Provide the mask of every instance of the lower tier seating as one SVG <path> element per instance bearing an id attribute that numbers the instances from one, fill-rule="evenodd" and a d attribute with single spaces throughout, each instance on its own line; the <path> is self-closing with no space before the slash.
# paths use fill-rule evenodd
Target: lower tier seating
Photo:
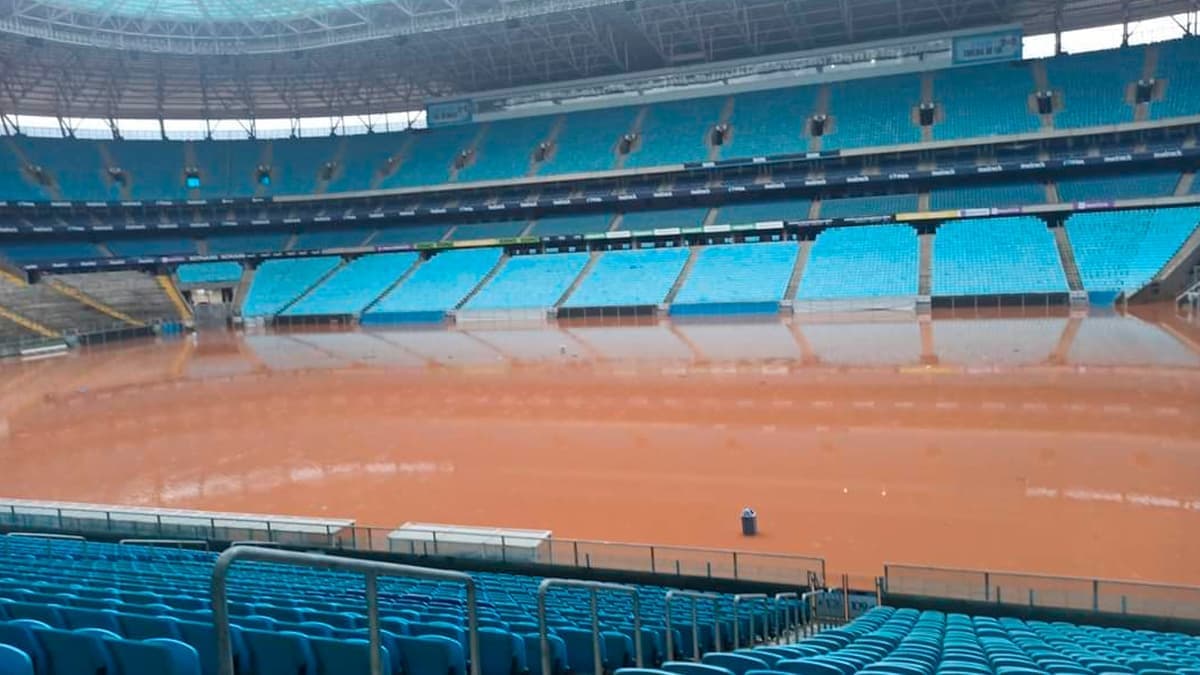
<path id="1" fill-rule="evenodd" d="M 358 315 L 377 299 L 412 267 L 419 259 L 419 254 L 412 252 L 398 252 L 363 256 L 345 265 L 305 296 L 283 312 L 282 316 L 293 317 L 331 315 Z"/>
<path id="2" fill-rule="evenodd" d="M 948 221 L 939 228 L 933 242 L 932 275 L 932 295 L 947 296 L 1068 292 L 1068 286 L 1053 236 L 1041 220 L 1031 217 L 1001 218 Z"/>
<path id="3" fill-rule="evenodd" d="M 570 308 L 636 306 L 657 305 L 663 303 L 672 286 L 684 267 L 690 252 L 690 248 L 662 248 L 604 252 L 592 269 L 562 306 Z"/>
<path id="4" fill-rule="evenodd" d="M 243 305 L 242 314 L 247 317 L 273 316 L 290 304 L 341 263 L 341 259 L 335 256 L 322 257 L 269 260 L 259 266 L 252 280 Z"/>
<path id="5" fill-rule="evenodd" d="M 1151 280 L 1180 248 L 1200 222 L 1200 208 L 1154 209 L 1114 212 L 1079 213 L 1068 218 L 1066 226 L 1084 290 L 1135 292 Z"/>
<path id="6" fill-rule="evenodd" d="M 453 309 L 488 275 L 501 259 L 502 250 L 497 248 L 456 249 L 439 254 L 424 263 L 405 280 L 376 303 L 364 316 L 379 319 L 392 315 L 412 315 L 428 313 L 431 319 L 435 315 L 439 318 L 446 312 Z"/>
<path id="7" fill-rule="evenodd" d="M 798 246 L 794 241 L 748 245 L 720 245 L 707 247 L 699 253 L 691 270 L 675 299 L 676 306 L 692 304 L 757 303 L 779 302 L 783 299 L 798 253 Z"/>
<path id="8" fill-rule="evenodd" d="M 496 273 L 494 277 L 463 305 L 463 311 L 522 309 L 527 308 L 549 308 L 557 303 L 582 271 L 590 257 L 588 253 L 563 253 L 555 254 L 517 256 L 509 258 Z"/>
<path id="9" fill-rule="evenodd" d="M 828 229 L 820 234 L 813 245 L 798 290 L 797 299 L 814 300 L 869 297 L 912 296 L 918 293 L 918 241 L 915 229 L 906 225 L 882 225 Z"/>

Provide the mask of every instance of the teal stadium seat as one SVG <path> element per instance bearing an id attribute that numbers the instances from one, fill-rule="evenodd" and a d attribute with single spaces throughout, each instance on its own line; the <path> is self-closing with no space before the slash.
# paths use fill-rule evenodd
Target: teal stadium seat
<path id="1" fill-rule="evenodd" d="M 705 247 L 698 255 L 688 277 L 677 294 L 671 309 L 672 313 L 703 312 L 707 310 L 718 311 L 777 311 L 778 303 L 782 300 L 796 261 L 798 246 L 794 241 L 748 245 L 721 245 Z"/>
<path id="2" fill-rule="evenodd" d="M 665 301 L 667 295 L 684 267 L 690 252 L 688 247 L 603 252 L 588 274 L 561 306 L 568 308 L 637 306 L 659 305 Z"/>
<path id="3" fill-rule="evenodd" d="M 489 122 L 487 130 L 475 151 L 473 163 L 458 172 L 457 182 L 509 180 L 528 176 L 533 165 L 532 158 L 539 143 L 547 139 L 558 116 L 553 115 L 539 116 Z"/>
<path id="4" fill-rule="evenodd" d="M 710 210 L 707 206 L 691 208 L 658 210 L 648 210 L 628 212 L 622 215 L 620 223 L 616 226 L 621 230 L 634 231 L 647 231 L 659 228 L 697 228 L 703 225 Z"/>
<path id="5" fill-rule="evenodd" d="M 797 300 L 825 300 L 855 298 L 915 296 L 918 291 L 918 269 L 919 247 L 916 232 L 910 225 L 891 225 L 865 226 L 827 229 L 819 235 L 812 246 L 797 293 Z"/>
<path id="6" fill-rule="evenodd" d="M 872 147 L 921 142 L 921 129 L 913 120 L 913 112 L 921 102 L 921 84 L 919 75 L 900 75 L 887 77 L 845 81 L 830 84 L 830 114 L 834 125 L 822 138 L 822 149 Z"/>
<path id="7" fill-rule="evenodd" d="M 250 317 L 272 316 L 282 310 L 340 264 L 342 260 L 335 256 L 269 260 L 262 263 L 255 272 L 245 299 L 242 310 L 243 316 Z"/>
<path id="8" fill-rule="evenodd" d="M 808 199 L 788 199 L 788 200 L 754 202 L 727 205 L 720 207 L 714 221 L 715 224 L 749 224 L 763 222 L 808 220 L 812 201 Z"/>
<path id="9" fill-rule="evenodd" d="M 1156 76 L 1163 81 L 1164 91 L 1161 100 L 1152 101 L 1149 106 L 1149 118 L 1155 120 L 1200 114 L 1200 84 L 1195 76 L 1195 64 L 1200 61 L 1200 39 L 1193 36 L 1159 44 Z"/>
<path id="10" fill-rule="evenodd" d="M 708 160 L 709 154 L 708 135 L 719 120 L 728 97 L 709 97 L 651 104 L 648 108 L 640 130 L 641 146 L 628 156 L 623 168 L 652 167 Z"/>
<path id="11" fill-rule="evenodd" d="M 916 211 L 918 207 L 918 198 L 916 194 L 901 194 L 829 199 L 822 199 L 819 216 L 823 218 L 846 218 L 855 217 L 889 215 Z"/>
<path id="12" fill-rule="evenodd" d="M 939 228 L 933 242 L 932 271 L 932 295 L 937 296 L 952 296 L 1039 293 L 1066 293 L 1068 288 L 1053 236 L 1042 221 L 1033 217 L 1006 217 L 989 219 L 969 219 L 945 222 Z"/>
<path id="13" fill-rule="evenodd" d="M 1050 88 L 1061 95 L 1061 108 L 1054 113 L 1054 127 L 1062 129 L 1134 122 L 1134 108 L 1126 102 L 1126 89 L 1140 78 L 1145 60 L 1144 47 L 1128 47 L 1121 49 L 1058 57 L 1044 61 Z"/>
<path id="14" fill-rule="evenodd" d="M 514 238 L 520 236 L 529 226 L 528 221 L 521 220 L 500 222 L 457 225 L 450 233 L 447 240 L 456 241 L 462 241 L 484 239 L 493 239 Z"/>
<path id="15" fill-rule="evenodd" d="M 1186 208 L 1084 213 L 1074 214 L 1065 223 L 1084 289 L 1090 291 L 1114 291 L 1132 294 L 1147 284 L 1182 246 L 1200 222 L 1200 208 Z"/>
<path id="16" fill-rule="evenodd" d="M 995 185 L 983 185 L 930 190 L 930 210 L 950 210 L 980 208 L 996 208 L 1042 204 L 1046 201 L 1045 187 L 1038 183 L 1011 183 Z"/>
<path id="17" fill-rule="evenodd" d="M 463 307 L 464 311 L 523 309 L 534 308 L 550 308 L 559 301 L 582 271 L 589 259 L 589 253 L 563 253 L 555 254 L 516 256 L 509 258 L 489 282 L 480 289 Z"/>
<path id="18" fill-rule="evenodd" d="M 1059 197 L 1061 202 L 1107 201 L 1169 196 L 1174 194 L 1180 179 L 1180 173 L 1176 171 L 1163 171 L 1159 170 L 1127 175 L 1066 179 L 1059 180 L 1057 184 Z"/>
<path id="19" fill-rule="evenodd" d="M 116 257 L 139 257 L 185 255 L 196 255 L 198 251 L 195 240 L 187 237 L 140 237 L 125 239 L 111 239 L 106 241 L 105 245 Z"/>
<path id="20" fill-rule="evenodd" d="M 223 255 L 245 253 L 264 253 L 284 250 L 289 235 L 278 233 L 256 233 L 254 234 L 219 234 L 208 237 L 206 241 L 209 255 Z"/>
<path id="21" fill-rule="evenodd" d="M 452 250 L 436 255 L 421 265 L 402 283 L 390 291 L 363 315 L 364 322 L 383 322 L 399 320 L 439 321 L 449 311 L 453 309 L 487 276 L 500 260 L 503 250 L 494 248 Z"/>
<path id="22" fill-rule="evenodd" d="M 974 138 L 1035 132 L 1040 129 L 1040 119 L 1028 102 L 1036 85 L 1028 62 L 1019 61 L 1012 63 L 993 64 L 945 69 L 935 72 L 933 88 L 934 101 L 940 110 L 941 117 L 932 128 L 934 140 Z"/>
<path id="23" fill-rule="evenodd" d="M 808 123 L 815 110 L 818 87 L 810 86 L 751 92 L 736 95 L 730 123 L 732 137 L 728 143 L 721 147 L 721 159 L 761 157 L 808 152 L 809 147 Z"/>
<path id="24" fill-rule="evenodd" d="M 306 231 L 300 233 L 291 248 L 293 250 L 320 250 L 340 248 L 350 248 L 363 246 L 367 239 L 372 235 L 373 231 L 363 228 L 346 227 L 337 229 Z"/>
<path id="25" fill-rule="evenodd" d="M 175 270 L 180 283 L 185 284 L 218 283 L 236 282 L 241 278 L 243 271 L 241 264 L 234 262 L 209 262 L 205 263 L 188 263 L 179 265 Z"/>
<path id="26" fill-rule="evenodd" d="M 284 311 L 281 315 L 290 317 L 332 315 L 358 315 L 377 299 L 413 266 L 419 261 L 419 255 L 414 252 L 401 252 L 369 255 L 355 259 L 338 270 L 308 294 Z"/>
<path id="27" fill-rule="evenodd" d="M 5 644 L 0 644 L 0 673 L 7 675 L 35 675 L 32 661 L 29 655 L 16 647 Z"/>
<path id="28" fill-rule="evenodd" d="M 610 213 L 552 216 L 544 216 L 537 219 L 529 232 L 529 236 L 549 237 L 594 234 L 608 231 L 612 223 L 614 216 Z"/>
<path id="29" fill-rule="evenodd" d="M 638 113 L 638 107 L 628 106 L 616 108 L 601 109 L 572 113 L 564 117 L 563 125 L 555 141 L 555 147 L 550 160 L 540 165 L 539 174 L 546 175 L 593 172 L 613 169 L 616 163 L 618 142 L 632 127 Z"/>

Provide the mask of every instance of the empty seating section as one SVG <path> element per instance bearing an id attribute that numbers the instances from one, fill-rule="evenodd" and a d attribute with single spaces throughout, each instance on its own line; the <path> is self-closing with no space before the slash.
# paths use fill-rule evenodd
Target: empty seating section
<path id="1" fill-rule="evenodd" d="M 598 213 L 566 216 L 544 216 L 537 219 L 529 233 L 532 236 L 547 237 L 592 234 L 605 232 L 609 230 L 613 220 L 613 213 Z"/>
<path id="2" fill-rule="evenodd" d="M 625 213 L 617 226 L 619 230 L 640 231 L 646 231 L 658 228 L 696 228 L 702 226 L 710 210 L 707 206 L 694 208 L 638 211 Z"/>
<path id="3" fill-rule="evenodd" d="M 195 191 L 200 198 L 215 199 L 254 195 L 261 187 L 256 180 L 259 166 L 265 167 L 269 162 L 264 144 L 257 141 L 222 141 L 210 140 L 192 143 L 192 150 L 196 159 L 200 186 Z"/>
<path id="4" fill-rule="evenodd" d="M 380 229 L 372 239 L 370 244 L 377 246 L 399 245 L 441 241 L 449 229 L 448 225 L 417 225 L 415 226 L 403 226 Z"/>
<path id="5" fill-rule="evenodd" d="M 387 163 L 402 147 L 404 135 L 398 134 L 370 134 L 344 137 L 342 141 L 337 170 L 327 188 L 328 192 L 360 191 L 374 188 L 383 175 Z"/>
<path id="6" fill-rule="evenodd" d="M 419 260 L 419 254 L 412 252 L 400 252 L 369 255 L 361 257 L 345 265 L 308 294 L 282 312 L 283 316 L 358 315 L 377 299 Z"/>
<path id="7" fill-rule="evenodd" d="M 804 220 L 808 218 L 812 202 L 807 199 L 790 199 L 788 200 L 754 202 L 739 204 L 733 204 L 720 207 L 714 219 L 714 224 L 747 224 L 763 222 Z"/>
<path id="8" fill-rule="evenodd" d="M 638 114 L 638 107 L 621 107 L 577 112 L 565 116 L 563 125 L 555 141 L 551 158 L 540 166 L 539 173 L 543 175 L 600 171 L 611 169 L 615 166 L 617 145 L 622 136 L 630 130 Z"/>
<path id="9" fill-rule="evenodd" d="M 937 296 L 953 296 L 1032 293 L 1066 293 L 1068 288 L 1053 236 L 1041 220 L 1033 217 L 1009 217 L 1003 218 L 948 221 L 941 225 L 933 241 L 932 272 L 932 295 Z"/>
<path id="10" fill-rule="evenodd" d="M 811 249 L 796 298 L 809 300 L 872 297 L 915 296 L 918 291 L 918 241 L 915 229 L 906 225 L 878 225 L 827 229 L 818 236 Z"/>
<path id="11" fill-rule="evenodd" d="M 19 148 L 30 164 L 40 167 L 52 175 L 62 195 L 70 195 L 70 199 L 81 201 L 119 201 L 123 197 L 107 173 L 108 168 L 99 151 L 99 143 L 95 141 L 23 137 L 12 137 L 9 141 Z"/>
<path id="12" fill-rule="evenodd" d="M 209 236 L 206 240 L 208 253 L 212 255 L 271 252 L 283 250 L 289 238 L 287 234 L 277 233 L 258 233 L 256 234 L 224 234 Z"/>
<path id="13" fill-rule="evenodd" d="M 244 270 L 238 262 L 210 262 L 208 263 L 195 263 L 181 264 L 176 270 L 177 279 L 182 284 L 226 283 L 239 281 Z"/>
<path id="14" fill-rule="evenodd" d="M 707 138 L 713 128 L 720 120 L 722 110 L 728 99 L 723 96 L 652 104 L 648 107 L 640 130 L 641 144 L 637 151 L 629 155 L 624 164 L 624 168 L 649 167 L 707 160 L 709 153 Z"/>
<path id="15" fill-rule="evenodd" d="M 167 320 L 178 317 L 177 311 L 163 288 L 151 274 L 129 270 L 119 271 L 56 275 L 52 277 L 79 290 L 110 308 L 138 321 Z"/>
<path id="16" fill-rule="evenodd" d="M 17 285 L 0 277 L 0 305 L 22 316 L 33 320 L 51 330 L 72 333 L 84 333 L 111 328 L 119 322 L 115 319 L 55 289 L 45 282 L 26 285 Z"/>
<path id="17" fill-rule="evenodd" d="M 1170 196 L 1174 194 L 1180 178 L 1180 173 L 1176 171 L 1149 171 L 1131 175 L 1096 177 L 1059 180 L 1057 184 L 1060 201 L 1065 202 L 1094 201 L 1108 201 L 1122 199 L 1133 199 Z"/>
<path id="18" fill-rule="evenodd" d="M 474 125 L 443 128 L 414 133 L 407 145 L 407 150 L 401 153 L 398 169 L 380 183 L 380 187 L 387 188 L 420 186 L 440 184 L 448 182 L 454 161 L 462 151 L 467 150 L 478 131 Z"/>
<path id="19" fill-rule="evenodd" d="M 248 317 L 262 317 L 275 315 L 303 294 L 323 277 L 333 270 L 341 263 L 341 259 L 335 256 L 271 260 L 263 262 L 256 270 L 243 304 L 242 315 Z"/>
<path id="20" fill-rule="evenodd" d="M 331 137 L 314 137 L 271 141 L 270 147 L 270 167 L 271 185 L 268 192 L 272 194 L 283 193 L 311 194 L 319 192 L 324 187 L 321 174 L 325 165 L 336 160 L 339 139 Z"/>
<path id="21" fill-rule="evenodd" d="M 14 244 L 4 244 L 0 250 L 0 254 L 16 264 L 43 262 L 59 260 L 72 260 L 93 259 L 102 257 L 101 253 L 95 245 L 89 242 L 78 241 L 74 242 L 66 241 L 64 242 L 45 242 Z"/>
<path id="22" fill-rule="evenodd" d="M 736 96 L 730 123 L 732 139 L 721 148 L 721 157 L 727 159 L 766 156 L 807 152 L 809 142 L 807 126 L 815 108 L 818 86 L 777 89 L 745 93 Z"/>
<path id="23" fill-rule="evenodd" d="M 95 675 L 217 675 L 218 664 L 209 591 L 215 554 L 124 545 L 22 539 L 0 547 L 5 578 L 0 581 L 0 641 L 29 655 L 39 675 Z M 231 620 L 230 640 L 235 671 L 247 675 L 341 675 L 366 672 L 366 616 L 359 575 L 242 561 L 229 577 L 227 606 Z M 465 675 L 469 648 L 463 586 L 398 577 L 382 577 L 378 589 L 383 673 L 414 675 Z M 475 572 L 481 675 L 541 674 L 536 600 L 539 577 Z M 601 593 L 596 604 L 604 646 L 601 657 L 606 674 L 634 664 L 634 638 L 641 643 L 648 666 L 691 653 L 692 632 L 678 627 L 692 622 L 687 603 L 674 603 L 676 654 L 666 653 L 664 586 L 636 586 L 643 631 L 634 628 L 631 597 Z M 553 675 L 593 675 L 589 603 L 587 591 L 559 587 L 547 594 L 546 609 Z M 716 613 L 709 602 L 698 608 L 700 652 L 715 651 L 713 624 L 717 622 L 726 641 L 732 632 L 732 601 L 729 595 L 715 595 Z M 767 617 L 760 609 L 741 607 L 743 638 L 761 637 Z M 162 655 L 172 649 L 174 660 Z"/>
<path id="24" fill-rule="evenodd" d="M 418 314 L 427 315 L 442 314 L 455 308 L 492 270 L 500 260 L 503 250 L 496 248 L 479 248 L 447 251 L 434 256 L 419 267 L 404 281 L 387 294 L 365 314 L 364 318 L 374 317 L 382 321 L 389 315 Z"/>
<path id="25" fill-rule="evenodd" d="M 1101 125 L 1109 125 L 1134 121 L 1134 109 L 1127 101 L 1127 88 L 1140 78 L 1145 59 L 1145 50 L 1139 46 L 1122 49 L 1059 57 L 1045 61 L 1047 77 L 1052 91 L 1061 96 L 1061 110 L 1056 106 L 1054 122 L 1056 128 L 1062 129 Z"/>
<path id="26" fill-rule="evenodd" d="M 914 194 L 902 194 L 900 195 L 886 195 L 832 199 L 823 199 L 820 205 L 819 218 L 840 218 L 885 215 L 916 211 L 918 206 L 918 197 Z"/>
<path id="27" fill-rule="evenodd" d="M 305 250 L 318 249 L 345 248 L 362 246 L 371 235 L 373 230 L 346 227 L 341 229 L 305 231 L 300 233 L 292 246 L 292 250 Z"/>
<path id="28" fill-rule="evenodd" d="M 979 208 L 987 208 L 1041 204 L 1046 201 L 1045 187 L 1039 183 L 1012 183 L 996 185 L 982 185 L 930 190 L 930 209 L 935 210 Z"/>
<path id="29" fill-rule="evenodd" d="M 782 300 L 796 261 L 798 246 L 794 241 L 748 245 L 721 245 L 706 247 L 698 255 L 687 277 L 674 300 L 676 305 L 697 304 L 752 303 L 770 303 Z"/>
<path id="30" fill-rule="evenodd" d="M 26 174 L 25 169 L 25 163 L 18 154 L 10 148 L 6 139 L 0 138 L 0 195 L 3 195 L 5 200 L 18 201 L 43 201 L 53 198 L 53 193 L 39 185 L 33 177 Z"/>
<path id="31" fill-rule="evenodd" d="M 936 140 L 955 139 L 1034 132 L 1040 129 L 1040 119 L 1030 108 L 1029 98 L 1036 86 L 1028 64 L 1024 62 L 947 69 L 936 72 L 934 78 L 934 100 L 937 105 L 933 135 Z"/>
<path id="32" fill-rule="evenodd" d="M 147 237 L 141 238 L 109 239 L 105 242 L 105 246 L 116 256 L 124 257 L 183 255 L 194 255 L 198 252 L 195 240 L 187 237 Z"/>
<path id="33" fill-rule="evenodd" d="M 539 308 L 549 308 L 557 303 L 582 271 L 589 258 L 589 253 L 562 253 L 556 254 L 518 256 L 509 258 L 491 279 L 463 306 L 463 310 L 497 310 Z"/>
<path id="34" fill-rule="evenodd" d="M 130 196 L 139 199 L 161 199 L 176 200 L 186 198 L 184 142 L 160 141 L 115 140 L 105 144 L 104 148 L 112 162 L 112 168 L 120 168 L 127 176 Z"/>
<path id="35" fill-rule="evenodd" d="M 502 221 L 490 223 L 466 224 L 456 226 L 450 233 L 448 239 L 456 241 L 483 239 L 513 238 L 521 235 L 529 226 L 528 221 L 519 220 L 517 221 Z"/>
<path id="36" fill-rule="evenodd" d="M 1091 291 L 1122 291 L 1132 294 L 1149 282 L 1182 246 L 1200 222 L 1200 208 L 1171 209 L 1084 213 L 1072 215 L 1067 221 L 1066 226 L 1084 289 Z"/>
<path id="37" fill-rule="evenodd" d="M 919 75 L 903 75 L 897 76 L 848 81 L 830 84 L 830 115 L 834 124 L 822 138 L 822 149 L 880 146 L 921 142 L 921 132 L 919 126 L 913 122 L 914 111 L 921 102 L 921 84 Z"/>
<path id="38" fill-rule="evenodd" d="M 537 146 L 547 138 L 557 117 L 552 115 L 494 121 L 490 123 L 486 132 L 475 151 L 472 163 L 458 172 L 458 182 L 513 179 L 528 175 L 532 165 L 532 157 Z"/>
<path id="39" fill-rule="evenodd" d="M 1200 84 L 1195 76 L 1196 63 L 1200 61 L 1200 39 L 1193 37 L 1164 43 L 1159 46 L 1156 76 L 1162 80 L 1164 89 L 1161 100 L 1152 101 L 1149 106 L 1149 119 L 1160 119 L 1200 114 Z"/>
<path id="40" fill-rule="evenodd" d="M 690 248 L 659 248 L 603 252 L 589 273 L 561 306 L 566 307 L 610 307 L 658 305 L 663 303 L 670 290 L 682 271 L 690 252 Z"/>

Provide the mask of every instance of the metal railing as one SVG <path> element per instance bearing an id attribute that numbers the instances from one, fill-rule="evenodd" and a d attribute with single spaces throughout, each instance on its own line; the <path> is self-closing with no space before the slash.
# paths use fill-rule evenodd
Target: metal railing
<path id="1" fill-rule="evenodd" d="M 211 601 L 218 659 L 219 675 L 235 675 L 227 592 L 227 581 L 231 565 L 240 560 L 246 560 L 304 566 L 319 569 L 332 569 L 363 573 L 365 577 L 368 624 L 369 662 L 371 675 L 382 675 L 377 579 L 383 575 L 464 583 L 466 589 L 470 675 L 480 675 L 480 663 L 476 587 L 472 577 L 465 573 L 405 565 L 249 546 L 239 546 L 228 549 L 217 558 L 212 575 L 212 596 Z"/>
<path id="2" fill-rule="evenodd" d="M 733 596 L 732 604 L 733 624 L 733 649 L 738 649 L 742 647 L 740 639 L 740 614 L 739 609 L 742 602 L 747 601 L 761 601 L 764 607 L 763 620 L 764 635 L 769 633 L 768 618 L 772 610 L 770 596 L 760 593 L 752 593 L 750 594 L 737 594 Z M 753 612 L 749 614 L 750 628 L 747 647 L 752 647 L 754 643 L 755 632 L 754 627 L 755 621 Z"/>
<path id="3" fill-rule="evenodd" d="M 672 603 L 675 598 L 686 598 L 691 600 L 691 616 L 693 659 L 699 663 L 702 656 L 699 636 L 698 601 L 711 601 L 713 605 L 713 627 L 715 644 L 719 650 L 721 644 L 720 607 L 721 596 L 716 594 L 681 590 L 670 590 L 664 595 L 665 611 L 666 645 L 667 659 L 675 659 L 673 622 L 672 615 Z"/>
<path id="4" fill-rule="evenodd" d="M 1004 605 L 1062 609 L 1105 613 L 1200 619 L 1200 587 L 1131 581 L 980 570 L 961 569 L 885 563 L 882 584 L 883 595 L 922 595 Z"/>
<path id="5" fill-rule="evenodd" d="M 616 592 L 630 595 L 632 599 L 632 609 L 634 624 L 636 664 L 639 669 L 644 667 L 643 645 L 641 627 L 640 596 L 634 587 L 617 584 L 566 579 L 546 578 L 539 584 L 537 596 L 538 624 L 539 628 L 541 673 L 548 674 L 553 672 L 549 639 L 546 601 L 549 590 L 555 587 L 565 587 L 584 588 L 589 590 L 589 602 L 593 644 L 594 675 L 604 674 L 604 658 L 598 609 L 598 593 L 602 591 Z M 471 675 L 479 675 L 476 671 Z"/>

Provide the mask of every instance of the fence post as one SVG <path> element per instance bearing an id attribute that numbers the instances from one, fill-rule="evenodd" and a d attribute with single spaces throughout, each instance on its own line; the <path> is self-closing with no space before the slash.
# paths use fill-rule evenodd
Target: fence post
<path id="1" fill-rule="evenodd" d="M 1099 611 L 1099 579 L 1093 579 L 1092 584 L 1092 590 L 1093 598 L 1092 607 L 1093 611 Z"/>
<path id="2" fill-rule="evenodd" d="M 656 573 L 655 549 L 654 545 L 649 547 L 650 561 L 650 569 L 651 573 Z"/>
<path id="3" fill-rule="evenodd" d="M 574 561 L 574 566 L 579 568 L 579 555 L 578 540 L 573 541 Z"/>
<path id="4" fill-rule="evenodd" d="M 506 538 L 503 534 L 500 537 L 501 554 L 502 562 L 507 562 L 506 553 Z"/>
<path id="5" fill-rule="evenodd" d="M 436 530 L 431 531 L 432 536 L 433 550 L 433 555 L 438 555 L 438 545 L 437 534 Z"/>
<path id="6" fill-rule="evenodd" d="M 990 581 L 990 572 L 984 572 L 983 575 L 985 591 L 985 602 L 990 601 L 991 588 Z"/>
<path id="7" fill-rule="evenodd" d="M 739 577 L 738 572 L 738 554 L 735 550 L 732 554 L 733 573 L 733 577 L 736 581 Z M 735 641 L 735 649 L 736 647 L 736 639 Z"/>

